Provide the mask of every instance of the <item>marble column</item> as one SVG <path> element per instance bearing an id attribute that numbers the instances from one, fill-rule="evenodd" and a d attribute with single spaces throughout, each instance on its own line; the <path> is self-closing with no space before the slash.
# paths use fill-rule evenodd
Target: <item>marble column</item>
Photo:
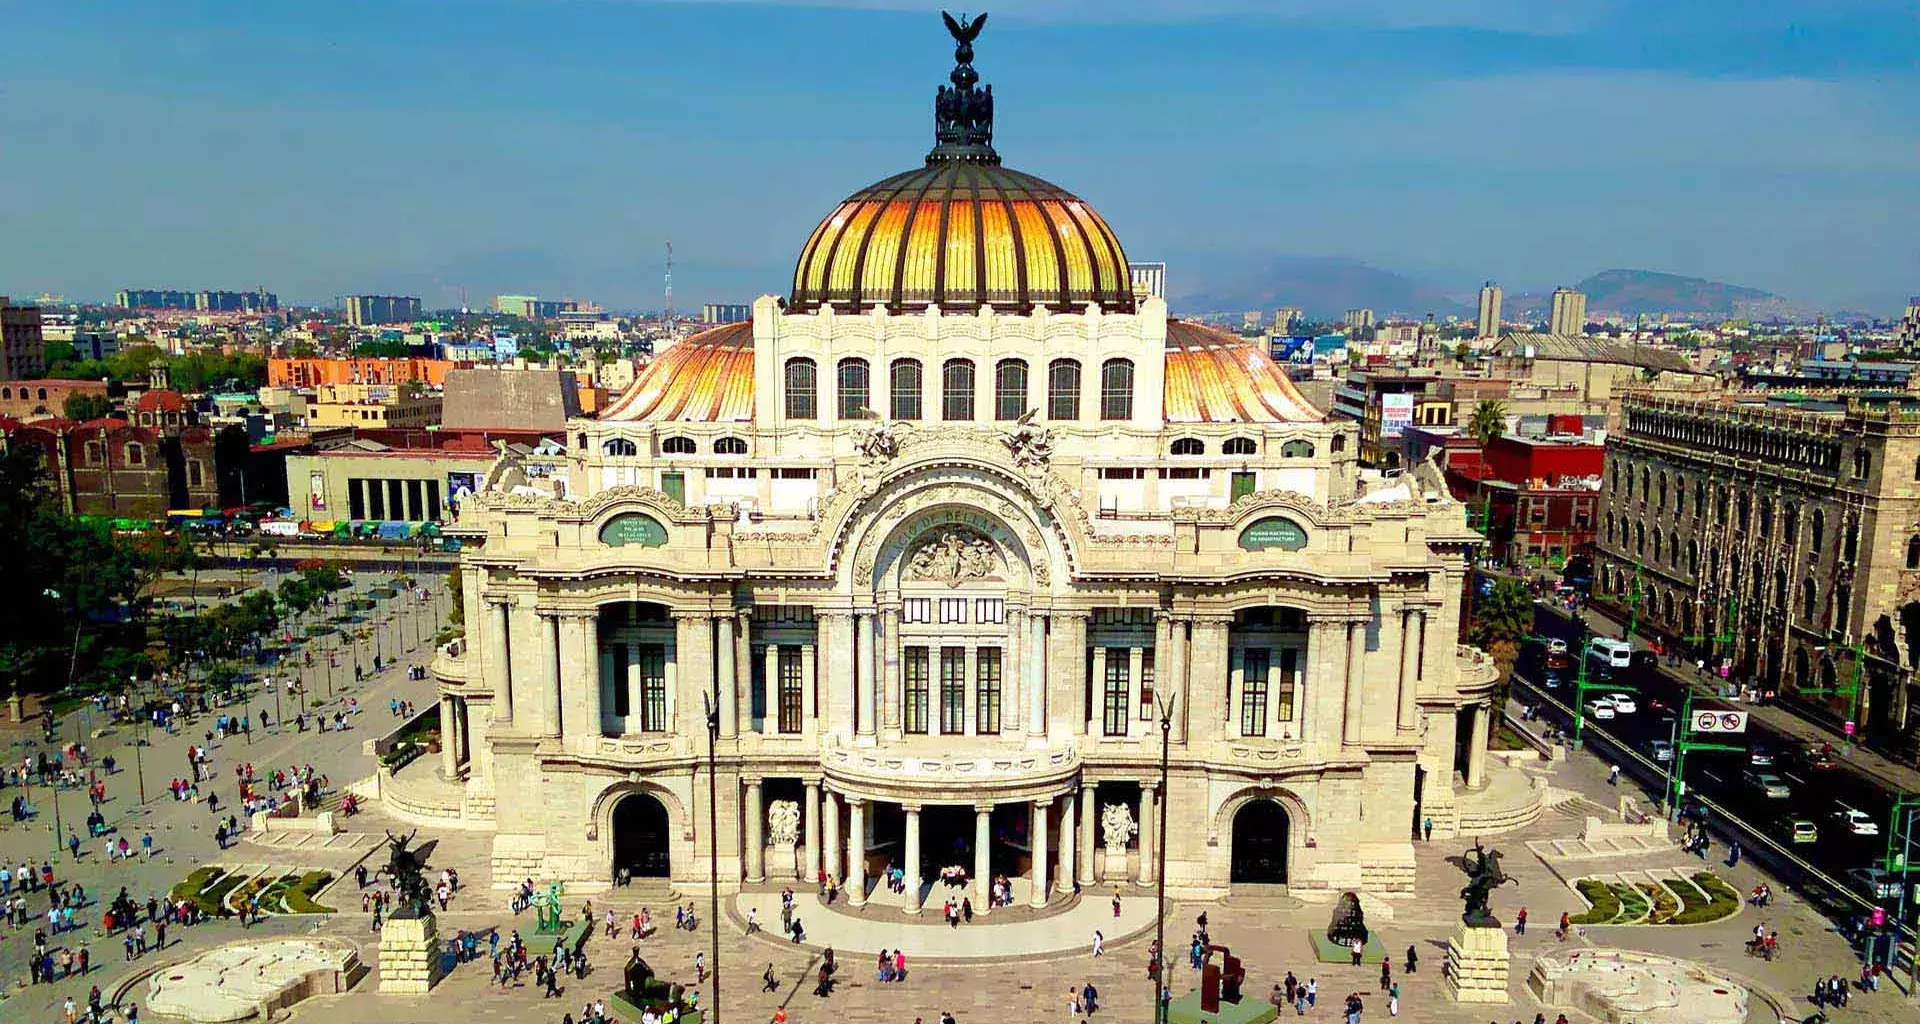
<path id="1" fill-rule="evenodd" d="M 975 915 L 983 915 L 989 912 L 992 903 L 991 898 L 990 849 L 991 839 L 990 830 L 991 804 L 976 804 L 973 875 L 973 906 Z"/>
<path id="2" fill-rule="evenodd" d="M 1187 622 L 1174 618 L 1170 623 L 1170 636 L 1167 679 L 1164 683 L 1156 679 L 1156 690 L 1165 687 L 1168 693 L 1175 696 L 1172 718 L 1171 742 L 1186 743 L 1188 736 L 1188 714 L 1191 702 L 1190 694 L 1189 647 L 1187 636 Z"/>
<path id="3" fill-rule="evenodd" d="M 847 874 L 846 885 L 850 906 L 863 906 L 866 901 L 866 838 L 865 803 L 861 798 L 849 796 L 847 800 L 849 819 L 847 839 Z"/>
<path id="4" fill-rule="evenodd" d="M 1002 727 L 1005 734 L 1018 735 L 1022 730 L 1022 712 L 1025 706 L 1027 681 L 1024 658 L 1025 624 L 1026 613 L 1022 607 L 1008 608 L 1001 663 L 1002 681 Z"/>
<path id="5" fill-rule="evenodd" d="M 778 703 L 780 646 L 770 643 L 764 646 L 764 670 L 762 682 L 762 704 L 764 713 L 762 730 L 763 734 L 773 735 L 779 733 L 779 707 Z"/>
<path id="6" fill-rule="evenodd" d="M 750 721 L 752 697 L 752 668 L 750 634 L 751 613 L 749 609 L 738 609 L 726 617 L 731 620 L 734 654 L 732 663 L 735 689 L 742 707 L 741 717 Z"/>
<path id="7" fill-rule="evenodd" d="M 805 781 L 804 824 L 806 845 L 805 854 L 805 879 L 810 884 L 816 884 L 822 867 L 820 797 L 820 785 L 819 781 Z"/>
<path id="8" fill-rule="evenodd" d="M 1471 737 L 1469 741 L 1466 776 L 1466 786 L 1471 789 L 1479 789 L 1485 785 L 1485 771 L 1491 724 L 1490 706 L 1486 704 L 1475 705 Z"/>
<path id="9" fill-rule="evenodd" d="M 440 702 L 440 723 L 441 767 L 440 772 L 443 778 L 451 780 L 457 777 L 458 769 L 458 752 L 456 738 L 456 717 L 455 698 L 450 695 L 442 695 Z"/>
<path id="10" fill-rule="evenodd" d="M 560 717 L 557 660 L 556 619 L 551 614 L 534 610 L 530 605 L 522 614 L 531 645 L 525 705 L 531 710 L 523 724 L 531 735 L 550 737 L 559 735 Z"/>
<path id="11" fill-rule="evenodd" d="M 854 653 L 857 673 L 856 694 L 856 729 L 858 735 L 871 737 L 876 734 L 878 689 L 877 676 L 881 660 L 877 655 L 874 617 L 871 611 L 857 615 L 855 633 L 856 649 Z"/>
<path id="12" fill-rule="evenodd" d="M 1148 734 L 1158 736 L 1157 724 L 1160 718 L 1160 708 L 1168 705 L 1168 695 L 1178 692 L 1175 673 L 1173 669 L 1172 644 L 1173 622 L 1166 613 L 1162 612 L 1155 616 L 1155 638 L 1152 654 L 1153 675 L 1152 702 L 1156 706 L 1143 709 L 1149 720 Z"/>
<path id="13" fill-rule="evenodd" d="M 830 789 L 825 792 L 823 849 L 826 862 L 823 866 L 829 876 L 844 882 L 845 872 L 843 860 L 845 852 L 840 836 L 840 799 L 838 793 Z"/>
<path id="14" fill-rule="evenodd" d="M 595 615 L 589 614 L 567 614 L 559 619 L 561 712 L 561 730 L 572 746 L 584 750 L 594 750 L 600 735 L 600 686 Z"/>
<path id="15" fill-rule="evenodd" d="M 819 729 L 818 712 L 817 644 L 802 644 L 801 649 L 801 682 L 802 708 L 801 735 L 814 736 Z"/>
<path id="16" fill-rule="evenodd" d="M 881 637 L 880 642 L 883 646 L 881 692 L 878 699 L 881 712 L 880 721 L 891 737 L 897 737 L 901 729 L 901 676 L 900 613 L 897 607 L 889 607 L 882 612 Z"/>
<path id="17" fill-rule="evenodd" d="M 1041 615 L 1029 613 L 1026 619 L 1029 633 L 1026 651 L 1026 680 L 1023 692 L 1026 696 L 1026 729 L 1028 736 L 1036 740 L 1043 739 L 1047 732 L 1046 621 Z"/>
<path id="18" fill-rule="evenodd" d="M 1060 833 L 1058 883 L 1060 890 L 1064 893 L 1071 893 L 1076 869 L 1076 833 L 1077 829 L 1076 796 L 1070 788 L 1060 799 L 1061 811 L 1059 829 Z M 1086 859 L 1084 854 L 1081 859 Z"/>
<path id="19" fill-rule="evenodd" d="M 492 675 L 491 681 L 494 695 L 492 706 L 492 721 L 495 726 L 511 725 L 513 718 L 513 668 L 510 650 L 510 605 L 506 600 L 496 601 L 489 600 L 485 604 L 485 622 L 483 663 Z"/>
<path id="20" fill-rule="evenodd" d="M 1156 845 L 1158 841 L 1158 815 L 1163 811 L 1158 805 L 1158 781 L 1142 783 L 1141 812 L 1138 835 L 1140 860 L 1138 874 L 1140 884 L 1147 885 L 1154 883 L 1156 878 Z"/>
<path id="21" fill-rule="evenodd" d="M 721 730 L 723 736 L 736 736 L 739 728 L 741 695 L 736 667 L 734 632 L 735 619 L 729 615 L 716 618 L 715 663 L 715 682 L 721 696 Z"/>
<path id="22" fill-rule="evenodd" d="M 738 735 L 738 704 L 732 678 L 719 672 L 714 623 L 711 616 L 704 612 L 676 617 L 677 631 L 673 663 L 675 670 L 674 684 L 670 689 L 687 708 L 689 722 L 697 722 L 699 732 L 705 729 L 704 715 L 710 698 L 717 714 L 720 738 L 731 739 Z"/>
<path id="23" fill-rule="evenodd" d="M 765 881 L 765 846 L 764 833 L 765 811 L 763 803 L 762 782 L 759 778 L 749 778 L 746 782 L 746 793 L 743 810 L 747 864 L 746 881 L 757 883 Z"/>
<path id="24" fill-rule="evenodd" d="M 906 887 L 904 912 L 910 914 L 921 913 L 921 868 L 920 805 L 903 805 L 905 816 L 905 863 L 903 867 Z"/>
<path id="25" fill-rule="evenodd" d="M 1129 699 L 1124 730 L 1124 734 L 1130 738 L 1138 736 L 1141 731 L 1142 704 L 1146 701 L 1144 664 L 1146 651 L 1139 647 L 1131 647 L 1127 649 L 1129 678 Z"/>
<path id="26" fill-rule="evenodd" d="M 1342 743 L 1349 745 L 1359 745 L 1363 739 L 1364 707 L 1363 665 L 1365 657 L 1365 622 L 1352 621 L 1345 624 L 1347 661 L 1342 719 Z"/>
<path id="27" fill-rule="evenodd" d="M 1402 659 L 1396 718 L 1397 730 L 1404 732 L 1414 731 L 1418 727 L 1417 696 L 1419 690 L 1421 662 L 1420 653 L 1425 634 L 1425 611 L 1409 610 L 1404 612 L 1402 634 Z"/>
<path id="28" fill-rule="evenodd" d="M 855 728 L 857 669 L 855 630 L 852 614 L 843 610 L 821 614 L 817 620 L 823 645 L 827 653 L 823 675 L 825 698 L 823 732 L 838 737 L 851 737 Z"/>
<path id="29" fill-rule="evenodd" d="M 1077 863 L 1077 876 L 1084 887 L 1094 884 L 1094 863 L 1096 808 L 1097 789 L 1095 783 L 1087 782 L 1081 786 L 1079 802 L 1082 812 L 1075 823 L 1079 839 L 1079 855 Z"/>
<path id="30" fill-rule="evenodd" d="M 1076 735 L 1085 735 L 1092 710 L 1082 706 L 1087 690 L 1087 615 L 1083 612 L 1061 612 L 1052 614 L 1048 670 L 1045 674 L 1050 692 L 1048 704 L 1052 714 Z"/>
<path id="31" fill-rule="evenodd" d="M 1031 876 L 1033 892 L 1030 903 L 1034 907 L 1044 907 L 1047 901 L 1048 873 L 1048 812 L 1050 800 L 1035 800 L 1030 803 L 1030 828 Z"/>

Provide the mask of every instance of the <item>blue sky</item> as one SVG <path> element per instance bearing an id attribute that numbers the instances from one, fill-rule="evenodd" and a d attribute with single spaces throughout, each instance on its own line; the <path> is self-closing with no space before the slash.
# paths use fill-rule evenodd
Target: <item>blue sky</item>
<path id="1" fill-rule="evenodd" d="M 662 241 L 674 239 L 679 306 L 781 291 L 808 230 L 846 192 L 919 162 L 931 141 L 931 95 L 952 63 L 934 2 L 851 0 L 831 4 L 613 0 L 11 0 L 0 62 L 0 292 L 103 297 L 124 286 L 273 288 L 292 301 L 324 301 L 342 293 L 400 291 L 452 306 L 463 284 L 477 306 L 498 290 L 590 298 L 620 307 L 659 305 Z M 1134 259 L 1169 259 L 1177 294 L 1181 269 L 1284 254 L 1348 256 L 1460 289 L 1492 277 L 1516 289 L 1565 283 L 1609 266 L 1660 269 L 1761 287 L 1810 303 L 1890 311 L 1920 284 L 1920 34 L 1912 3 L 1857 0 L 1032 0 L 994 5 L 975 60 L 997 97 L 997 144 L 1008 164 L 1068 186 L 1104 212 Z"/>

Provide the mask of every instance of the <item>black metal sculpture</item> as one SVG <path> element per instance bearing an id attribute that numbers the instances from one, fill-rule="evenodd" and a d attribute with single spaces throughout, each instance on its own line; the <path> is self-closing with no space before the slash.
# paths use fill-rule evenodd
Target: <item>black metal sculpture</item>
<path id="1" fill-rule="evenodd" d="M 423 875 L 431 852 L 437 844 L 436 839 L 409 851 L 408 846 L 417 834 L 416 830 L 403 837 L 397 837 L 390 830 L 386 833 L 389 846 L 389 854 L 386 872 L 399 895 L 398 905 L 391 917 L 396 918 L 416 918 L 428 915 L 431 901 L 431 891 Z"/>
<path id="2" fill-rule="evenodd" d="M 1329 940 L 1342 947 L 1349 947 L 1356 938 L 1364 945 L 1368 941 L 1369 931 L 1364 920 L 1364 915 L 1358 896 L 1352 892 L 1344 892 L 1337 902 L 1326 933 Z"/>
<path id="3" fill-rule="evenodd" d="M 1490 912 L 1488 904 L 1491 891 L 1511 880 L 1500 866 L 1500 852 L 1484 850 L 1476 838 L 1473 848 L 1462 855 L 1462 866 L 1468 876 L 1468 883 L 1459 891 L 1464 903 L 1463 921 L 1468 927 L 1499 928 L 1502 924 Z"/>
<path id="4" fill-rule="evenodd" d="M 997 164 L 999 159 L 992 146 L 993 99 L 991 86 L 980 87 L 978 74 L 972 66 L 974 41 L 983 29 L 988 15 L 982 14 L 970 20 L 964 14 L 958 19 L 943 11 L 943 19 L 956 44 L 955 54 L 956 66 L 949 75 L 952 86 L 941 86 L 936 93 L 936 148 L 928 155 L 928 162 L 959 161 Z"/>

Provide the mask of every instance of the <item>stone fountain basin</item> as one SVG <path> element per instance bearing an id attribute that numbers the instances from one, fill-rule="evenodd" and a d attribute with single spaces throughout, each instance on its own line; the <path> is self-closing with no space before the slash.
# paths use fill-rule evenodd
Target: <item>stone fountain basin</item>
<path id="1" fill-rule="evenodd" d="M 292 938 L 251 942 L 238 942 L 217 948 L 156 972 L 148 981 L 147 1008 L 154 1013 L 202 1024 L 224 1024 L 256 1018 L 265 1019 L 275 1011 L 312 997 L 344 992 L 367 972 L 353 947 L 338 941 L 313 938 Z"/>

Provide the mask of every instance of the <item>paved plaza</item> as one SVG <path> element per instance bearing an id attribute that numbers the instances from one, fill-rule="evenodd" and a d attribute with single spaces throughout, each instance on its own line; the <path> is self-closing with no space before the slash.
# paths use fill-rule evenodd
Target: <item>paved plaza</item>
<path id="1" fill-rule="evenodd" d="M 783 1005 L 792 1021 L 931 1023 L 947 1010 L 960 1021 L 1069 1020 L 1069 990 L 1093 984 L 1101 996 L 1093 1021 L 1150 1021 L 1152 989 L 1144 971 L 1154 918 L 1152 890 L 1127 887 L 1115 919 L 1110 889 L 1090 889 L 1065 910 L 985 916 L 954 929 L 942 922 L 938 886 L 918 917 L 878 902 L 860 910 L 827 906 L 809 889 L 797 901 L 809 942 L 798 946 L 780 935 L 778 887 L 764 885 L 725 901 L 721 926 L 723 1020 L 766 1021 Z M 1615 946 L 1696 961 L 1755 990 L 1751 1021 L 1812 1012 L 1804 994 L 1816 975 L 1857 976 L 1858 960 L 1831 927 L 1791 894 L 1708 926 L 1588 927 L 1560 942 L 1553 927 L 1560 913 L 1585 906 L 1535 850 L 1578 836 L 1587 816 L 1611 811 L 1619 796 L 1593 758 L 1578 756 L 1557 766 L 1535 766 L 1562 799 L 1523 831 L 1490 838 L 1515 882 L 1493 891 L 1492 910 L 1509 925 L 1524 906 L 1532 926 L 1512 939 L 1511 1006 L 1454 1004 L 1443 991 L 1440 969 L 1461 908 L 1458 857 L 1467 840 L 1417 844 L 1417 896 L 1370 904 L 1370 924 L 1393 954 L 1405 1019 L 1446 1022 L 1552 1019 L 1562 1008 L 1538 1005 L 1524 983 L 1536 955 Z M 146 973 L 241 939 L 317 935 L 353 944 L 369 965 L 377 962 L 377 941 L 350 873 L 353 863 L 380 864 L 380 834 L 414 827 L 377 806 L 343 823 L 349 833 L 326 843 L 245 841 L 218 851 L 206 806 L 172 801 L 165 780 L 185 772 L 185 747 L 202 735 L 198 725 L 175 736 L 157 733 L 143 756 L 149 800 L 139 807 L 125 729 L 94 739 L 95 758 L 113 754 L 124 767 L 108 780 L 108 821 L 132 838 L 151 831 L 157 848 L 152 859 L 109 866 L 94 843 L 77 864 L 63 851 L 54 856 L 50 805 L 37 790 L 42 817 L 0 832 L 0 853 L 9 865 L 49 856 L 60 874 L 107 898 L 123 884 L 136 899 L 160 894 L 199 864 L 253 865 L 262 870 L 323 868 L 343 877 L 320 900 L 340 910 L 336 915 L 273 917 L 248 930 L 231 919 L 168 932 L 168 947 L 126 963 L 118 936 L 101 934 L 99 905 L 88 906 L 87 927 L 62 942 L 87 945 L 96 969 L 87 977 L 28 987 L 25 962 L 44 914 L 0 937 L 0 969 L 7 979 L 0 1020 L 59 1021 L 66 996 L 84 1004 L 88 986 L 143 999 Z M 1326 926 L 1332 907 L 1274 893 L 1229 896 L 1224 902 L 1169 904 L 1166 928 L 1176 994 L 1198 984 L 1184 953 L 1198 914 L 1206 913 L 1214 942 L 1229 946 L 1248 966 L 1248 998 L 1262 999 L 1287 972 L 1317 981 L 1319 998 L 1306 1017 L 1338 1020 L 1344 995 L 1360 992 L 1373 1019 L 1387 1014 L 1377 966 L 1316 963 L 1308 934 Z M 490 984 L 485 960 L 458 967 L 427 997 L 378 995 L 378 966 L 347 995 L 319 997 L 292 1008 L 293 1020 L 350 1016 L 355 1021 L 552 1021 L 613 990 L 632 944 L 623 930 L 613 939 L 599 929 L 587 948 L 594 968 L 585 980 L 568 979 L 563 998 L 544 1000 L 530 981 L 504 989 Z M 355 697 L 364 709 L 345 733 L 261 732 L 216 743 L 213 790 L 229 796 L 233 764 L 251 762 L 258 770 L 311 762 L 338 786 L 374 772 L 366 742 L 395 727 L 388 699 L 433 700 L 431 680 L 407 680 L 406 667 L 426 662 L 431 650 L 419 642 L 412 653 L 338 698 Z M 512 914 L 489 872 L 487 833 L 423 828 L 421 836 L 439 839 L 432 866 L 458 868 L 464 887 L 438 921 L 443 937 L 470 930 L 533 928 L 531 914 Z M 672 906 L 689 899 L 661 888 L 637 887 L 566 899 L 570 916 L 590 897 L 597 917 L 610 907 L 623 923 L 645 905 L 662 927 L 640 949 L 656 973 L 687 982 L 710 941 L 707 900 L 698 896 L 699 931 L 675 931 Z M 1877 993 L 1857 992 L 1842 1017 L 1867 1021 L 1912 1020 L 1914 1005 L 1889 986 Z M 1704 867 L 1698 860 L 1658 849 L 1577 868 L 1580 873 Z M 1774 964 L 1744 956 L 1742 942 L 1756 923 L 1780 933 L 1783 956 Z M 882 985 L 874 974 L 875 950 L 907 950 L 908 980 Z M 812 993 L 822 947 L 832 945 L 842 966 L 830 997 Z M 36 749 L 37 730 L 9 725 L 3 734 L 11 758 Z M 1742 893 L 1765 878 L 1746 864 L 1732 868 L 1710 865 Z M 84 794 L 62 795 L 65 821 L 84 815 Z M 761 933 L 745 933 L 748 907 L 756 907 Z M 1407 976 L 1401 962 L 1412 946 L 1419 970 Z M 1091 955 L 1095 930 L 1105 935 L 1104 956 Z"/>

